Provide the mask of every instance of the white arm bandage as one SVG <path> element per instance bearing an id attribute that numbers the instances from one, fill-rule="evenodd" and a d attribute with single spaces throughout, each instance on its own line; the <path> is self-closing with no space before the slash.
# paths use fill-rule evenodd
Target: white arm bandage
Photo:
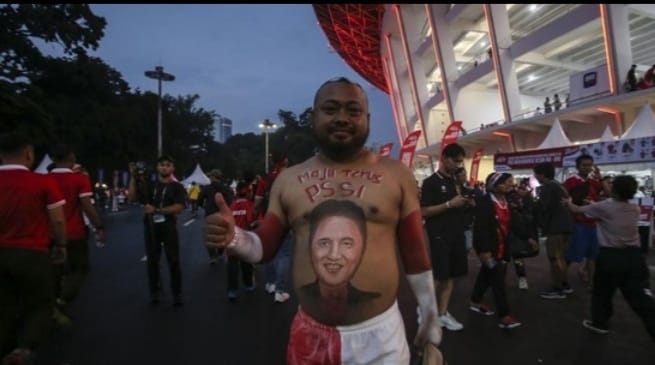
<path id="1" fill-rule="evenodd" d="M 415 345 L 423 346 L 427 342 L 431 343 L 437 346 L 441 343 L 442 333 L 437 304 L 435 289 L 431 270 L 416 274 L 406 275 L 410 286 L 415 295 L 420 312 L 421 321 L 417 333 L 417 337 L 415 340 Z"/>
<path id="2" fill-rule="evenodd" d="M 244 261 L 251 263 L 258 263 L 262 258 L 263 253 L 261 240 L 258 235 L 253 232 L 242 229 L 238 227 L 235 227 L 235 235 L 231 242 L 227 246 L 227 248 L 231 254 L 235 255 Z"/>

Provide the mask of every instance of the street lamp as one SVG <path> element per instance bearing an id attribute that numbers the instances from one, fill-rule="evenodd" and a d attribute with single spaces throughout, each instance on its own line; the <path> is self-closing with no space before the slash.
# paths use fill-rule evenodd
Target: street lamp
<path id="1" fill-rule="evenodd" d="M 158 79 L 158 116 L 157 133 L 158 139 L 157 144 L 158 152 L 157 157 L 162 156 L 162 103 L 161 101 L 162 81 L 175 81 L 175 76 L 171 74 L 165 73 L 162 66 L 156 66 L 155 70 L 145 71 L 145 76 L 154 79 Z"/>
<path id="2" fill-rule="evenodd" d="M 265 173 L 268 174 L 269 170 L 269 135 L 270 131 L 276 129 L 277 125 L 269 120 L 270 119 L 265 119 L 264 121 L 259 124 L 259 128 L 263 129 L 265 134 Z"/>

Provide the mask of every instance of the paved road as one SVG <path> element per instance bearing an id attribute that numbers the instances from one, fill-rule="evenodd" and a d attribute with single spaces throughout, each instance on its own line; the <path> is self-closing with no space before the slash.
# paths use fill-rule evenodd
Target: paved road
<path id="1" fill-rule="evenodd" d="M 181 308 L 173 308 L 169 294 L 158 307 L 150 307 L 147 288 L 145 263 L 140 260 L 144 253 L 139 208 L 132 207 L 125 211 L 106 214 L 108 242 L 105 248 L 91 247 L 92 270 L 81 294 L 72 307 L 74 323 L 70 331 L 56 333 L 41 355 L 41 365 L 93 365 L 142 364 L 175 365 L 185 364 L 204 365 L 284 364 L 288 330 L 296 305 L 295 299 L 283 304 L 273 303 L 271 296 L 264 293 L 261 284 L 254 293 L 243 293 L 235 304 L 226 300 L 225 264 L 210 266 L 201 239 L 201 220 L 183 225 L 190 217 L 188 209 L 180 216 L 181 248 L 185 305 Z M 589 295 L 578 280 L 571 281 L 577 292 L 565 300 L 541 300 L 537 292 L 549 282 L 545 256 L 541 256 L 527 261 L 530 289 L 525 291 L 517 289 L 514 271 L 510 270 L 508 277 L 510 306 L 525 325 L 509 332 L 498 329 L 494 317 L 484 317 L 469 311 L 467 305 L 479 264 L 471 258 L 469 276 L 457 283 L 450 312 L 466 326 L 461 332 L 446 332 L 441 348 L 450 365 L 471 364 L 495 364 L 512 365 L 535 364 L 578 365 L 631 364 L 638 365 L 655 364 L 655 345 L 648 336 L 639 319 L 629 308 L 618 293 L 615 299 L 615 315 L 611 323 L 613 332 L 607 336 L 592 334 L 581 326 L 581 320 L 588 315 Z M 408 338 L 412 338 L 416 330 L 415 303 L 406 283 L 402 281 L 399 302 L 405 321 Z M 262 284 L 262 269 L 258 268 L 258 283 Z M 655 266 L 655 254 L 651 253 L 648 261 Z M 491 293 L 487 293 L 488 302 L 492 305 Z M 168 283 L 168 277 L 164 274 L 164 284 Z"/>

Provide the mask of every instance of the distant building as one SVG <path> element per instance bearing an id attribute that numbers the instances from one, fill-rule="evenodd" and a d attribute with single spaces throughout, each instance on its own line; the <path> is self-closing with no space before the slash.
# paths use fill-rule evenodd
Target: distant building
<path id="1" fill-rule="evenodd" d="M 219 135 L 218 141 L 221 143 L 225 143 L 232 135 L 232 121 L 228 119 L 224 118 L 221 118 L 217 120 Z"/>

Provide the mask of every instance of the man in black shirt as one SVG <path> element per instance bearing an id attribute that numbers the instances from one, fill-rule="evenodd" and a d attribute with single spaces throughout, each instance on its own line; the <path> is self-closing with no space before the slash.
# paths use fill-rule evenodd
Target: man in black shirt
<path id="1" fill-rule="evenodd" d="M 151 303 L 158 304 L 161 296 L 161 289 L 159 263 L 162 250 L 162 246 L 165 252 L 170 272 L 172 294 L 175 306 L 183 305 L 181 291 L 181 272 L 179 252 L 179 241 L 177 229 L 177 215 L 184 210 L 186 193 L 184 187 L 173 178 L 174 162 L 170 156 L 161 156 L 158 160 L 157 168 L 158 176 L 157 181 L 152 188 L 146 179 L 141 179 L 137 187 L 136 165 L 131 163 L 129 167 L 131 175 L 128 192 L 130 201 L 137 201 L 144 206 L 144 222 L 145 244 L 147 259 L 149 288 L 151 297 Z"/>
<path id="2" fill-rule="evenodd" d="M 439 170 L 424 180 L 421 190 L 421 208 L 430 244 L 431 257 L 440 318 L 442 326 L 452 331 L 462 330 L 463 325 L 454 318 L 448 311 L 448 306 L 453 289 L 454 279 L 467 274 L 468 266 L 465 234 L 470 218 L 466 209 L 474 204 L 474 196 L 466 197 L 462 195 L 462 187 L 456 180 L 454 175 L 457 169 L 462 167 L 465 151 L 460 145 L 454 143 L 446 146 L 443 150 Z"/>

